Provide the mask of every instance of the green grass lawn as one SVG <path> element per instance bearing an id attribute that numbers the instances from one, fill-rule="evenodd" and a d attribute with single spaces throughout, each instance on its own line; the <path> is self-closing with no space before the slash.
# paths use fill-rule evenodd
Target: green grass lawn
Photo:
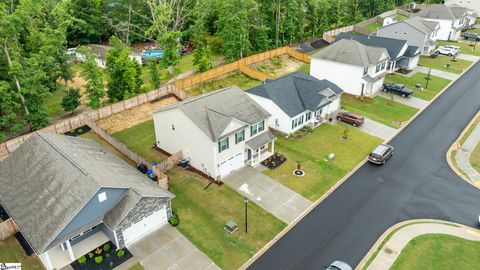
<path id="1" fill-rule="evenodd" d="M 176 168 L 168 172 L 170 179 L 169 183 L 171 190 L 176 196 L 173 200 L 173 209 L 179 215 L 181 222 L 177 229 L 198 248 L 213 260 L 221 269 L 237 269 L 242 265 L 284 228 L 285 224 L 252 202 L 248 204 L 248 234 L 245 234 L 244 203 L 241 195 L 225 185 L 219 187 L 214 184 L 205 189 L 208 184 L 208 180 L 188 171 Z M 228 220 L 234 220 L 238 225 L 238 229 L 234 234 L 226 233 L 223 228 Z"/>
<path id="2" fill-rule="evenodd" d="M 372 102 L 369 103 L 360 101 L 361 100 L 348 96 L 344 95 L 342 98 L 342 108 L 348 111 L 354 112 L 362 115 L 375 121 L 377 121 L 394 128 L 400 128 L 399 122 L 404 122 L 410 119 L 418 110 L 418 109 L 378 96 L 372 99 Z"/>
<path id="3" fill-rule="evenodd" d="M 131 270 L 145 270 L 145 268 L 139 263 L 136 264 L 130 268 L 128 269 Z"/>
<path id="4" fill-rule="evenodd" d="M 260 84 L 260 81 L 253 79 L 242 73 L 231 73 L 226 76 L 222 76 L 218 78 L 207 81 L 185 90 L 187 93 L 194 96 L 199 95 L 230 86 L 235 85 L 239 87 L 244 90 L 248 89 Z"/>
<path id="5" fill-rule="evenodd" d="M 456 59 L 456 62 L 453 62 L 451 57 L 440 55 L 439 56 L 435 58 L 431 58 L 426 56 L 421 56 L 420 58 L 419 65 L 449 72 L 459 74 L 463 72 L 468 67 L 473 64 L 471 61 Z M 446 64 L 450 64 L 450 65 L 447 69 Z"/>
<path id="6" fill-rule="evenodd" d="M 65 85 L 61 84 L 57 84 L 57 89 L 48 96 L 45 99 L 45 107 L 47 111 L 49 118 L 53 120 L 58 118 L 66 114 L 61 104 L 63 96 L 64 97 L 66 93 Z"/>
<path id="7" fill-rule="evenodd" d="M 287 161 L 277 168 L 265 171 L 264 173 L 299 193 L 308 199 L 314 201 L 318 199 L 352 169 L 366 157 L 376 144 L 381 143 L 380 139 L 362 132 L 343 123 L 338 123 L 334 125 L 324 124 L 314 129 L 313 132 L 298 140 L 295 140 L 278 135 L 275 144 L 275 151 L 280 153 L 286 157 Z M 299 178 L 291 174 L 297 165 L 297 161 L 300 161 L 302 168 L 307 174 L 303 177 Z M 341 140 L 345 128 L 349 128 L 348 140 Z M 334 153 L 336 157 L 332 160 L 326 160 L 328 154 Z"/>
<path id="8" fill-rule="evenodd" d="M 480 261 L 480 241 L 472 241 L 449 235 L 439 234 L 427 234 L 416 237 L 410 241 L 400 254 L 390 269 L 392 270 L 415 269 L 421 270 L 434 269 L 453 269 L 472 270 L 479 269 Z"/>
<path id="9" fill-rule="evenodd" d="M 310 64 L 303 64 L 298 70 L 298 71 L 302 71 L 306 73 L 306 74 L 310 74 Z"/>
<path id="10" fill-rule="evenodd" d="M 320 48 L 319 48 L 312 51 L 306 53 L 306 55 L 310 55 L 310 56 L 328 47 L 329 46 L 325 46 Z"/>
<path id="11" fill-rule="evenodd" d="M 137 125 L 118 132 L 112 134 L 113 136 L 126 145 L 133 151 L 143 157 L 150 162 L 159 162 L 163 161 L 166 157 L 160 152 L 154 149 L 153 146 L 155 143 L 155 134 L 153 120 L 150 120 L 143 123 Z"/>
<path id="12" fill-rule="evenodd" d="M 373 23 L 362 27 L 365 29 L 372 32 L 377 31 L 375 30 L 383 25 L 378 22 L 375 22 Z"/>
<path id="13" fill-rule="evenodd" d="M 131 165 L 135 167 L 136 167 L 137 164 L 122 153 L 106 141 L 93 131 L 89 131 L 89 132 L 83 134 L 79 136 L 79 137 L 96 141 L 98 143 L 103 146 L 106 150 L 115 155 L 119 157 Z"/>
<path id="14" fill-rule="evenodd" d="M 406 77 L 398 74 L 388 74 L 385 79 L 385 83 L 395 83 L 404 84 L 405 86 L 414 90 L 414 96 L 426 100 L 431 100 L 452 81 L 439 77 L 434 76 L 430 76 L 431 80 L 428 83 L 428 88 L 425 88 L 426 82 L 427 74 L 423 73 L 417 73 L 410 77 Z M 415 88 L 415 84 L 420 83 L 424 89 L 423 91 Z"/>
<path id="15" fill-rule="evenodd" d="M 477 43 L 477 46 L 474 47 L 471 43 L 457 42 L 438 41 L 438 46 L 452 45 L 457 46 L 461 48 L 461 53 L 464 54 L 468 54 L 473 55 L 480 56 L 480 43 Z"/>
<path id="16" fill-rule="evenodd" d="M 0 241 L 0 262 L 5 263 L 22 263 L 22 269 L 35 270 L 43 270 L 45 269 L 39 258 L 36 256 L 27 256 L 15 237 L 10 237 L 4 241 Z"/>

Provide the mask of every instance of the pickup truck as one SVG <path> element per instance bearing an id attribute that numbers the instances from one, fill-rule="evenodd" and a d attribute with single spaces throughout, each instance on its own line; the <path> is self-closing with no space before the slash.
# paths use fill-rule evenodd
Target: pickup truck
<path id="1" fill-rule="evenodd" d="M 383 84 L 383 88 L 382 91 L 387 92 L 391 92 L 399 95 L 404 98 L 411 96 L 415 92 L 411 89 L 407 88 L 402 84 Z"/>

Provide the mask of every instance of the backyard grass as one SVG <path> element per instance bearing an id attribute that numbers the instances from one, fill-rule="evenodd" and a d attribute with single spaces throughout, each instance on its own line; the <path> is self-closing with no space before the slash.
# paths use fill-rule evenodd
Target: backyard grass
<path id="1" fill-rule="evenodd" d="M 27 256 L 15 237 L 10 237 L 4 241 L 0 241 L 0 262 L 5 263 L 22 263 L 22 269 L 35 270 L 43 270 L 45 269 L 39 258 L 36 256 Z"/>
<path id="2" fill-rule="evenodd" d="M 329 46 L 325 46 L 320 48 L 319 48 L 312 51 L 306 53 L 306 55 L 310 55 L 310 56 L 328 47 Z"/>
<path id="3" fill-rule="evenodd" d="M 226 87 L 235 85 L 239 87 L 244 90 L 248 89 L 260 84 L 260 81 L 253 79 L 242 73 L 233 73 L 222 76 L 218 78 L 207 81 L 185 90 L 189 94 L 195 96 L 221 89 Z"/>
<path id="4" fill-rule="evenodd" d="M 440 234 L 427 234 L 413 238 L 404 248 L 390 269 L 394 270 L 413 269 L 454 269 L 471 270 L 478 269 L 480 264 L 480 241 L 473 241 L 460 238 L 455 236 Z"/>
<path id="5" fill-rule="evenodd" d="M 48 115 L 50 119 L 56 119 L 66 114 L 66 113 L 61 105 L 62 99 L 65 95 L 66 94 L 66 90 L 64 85 L 57 84 L 57 87 L 55 91 L 51 93 L 50 94 L 45 100 L 45 107 L 47 111 Z"/>
<path id="6" fill-rule="evenodd" d="M 419 65 L 449 72 L 459 74 L 463 72 L 468 67 L 473 64 L 471 61 L 469 61 L 458 59 L 454 60 L 457 62 L 453 62 L 451 57 L 440 55 L 435 58 L 433 58 L 425 56 L 421 56 L 420 58 Z M 447 64 L 451 65 L 447 68 L 446 66 Z"/>
<path id="7" fill-rule="evenodd" d="M 342 108 L 348 111 L 354 112 L 376 121 L 394 128 L 399 128 L 401 123 L 410 119 L 418 110 L 418 109 L 378 96 L 373 98 L 371 102 L 364 102 L 350 96 L 342 95 Z"/>
<path id="8" fill-rule="evenodd" d="M 168 172 L 170 179 L 169 183 L 171 190 L 176 196 L 173 201 L 173 209 L 179 216 L 181 221 L 177 229 L 198 248 L 208 256 L 222 269 L 237 269 L 241 266 L 285 227 L 285 224 L 252 202 L 248 203 L 248 234 L 245 234 L 245 208 L 242 195 L 225 185 L 219 187 L 214 184 L 207 188 L 208 181 L 194 173 L 177 168 Z M 238 230 L 231 234 L 224 231 L 225 223 L 230 220 L 234 220 L 238 225 Z"/>
<path id="9" fill-rule="evenodd" d="M 424 88 L 423 91 L 415 88 L 415 84 L 421 84 L 423 88 L 426 86 L 426 79 L 428 75 L 424 73 L 417 73 L 410 77 L 406 77 L 398 74 L 391 74 L 387 75 L 385 79 L 385 83 L 395 83 L 404 84 L 405 86 L 414 90 L 414 96 L 426 100 L 431 100 L 452 81 L 439 77 L 434 76 L 430 76 L 431 79 L 428 84 L 428 88 Z"/>
<path id="10" fill-rule="evenodd" d="M 287 158 L 286 162 L 274 169 L 269 169 L 263 173 L 275 179 L 313 202 L 319 198 L 334 185 L 345 175 L 364 159 L 377 143 L 381 143 L 380 139 L 353 128 L 343 123 L 338 123 L 334 125 L 324 124 L 314 129 L 313 132 L 298 140 L 296 140 L 278 135 L 275 144 L 275 151 L 283 155 Z M 297 168 L 297 161 L 300 161 L 301 167 L 306 173 L 304 177 L 296 177 L 291 173 Z M 350 129 L 347 141 L 341 138 L 346 128 Z M 327 155 L 334 152 L 335 156 L 334 160 L 327 160 Z"/>
<path id="11" fill-rule="evenodd" d="M 378 22 L 374 22 L 374 23 L 364 26 L 363 28 L 371 32 L 377 31 L 375 30 L 383 25 Z"/>
<path id="12" fill-rule="evenodd" d="M 153 148 L 155 141 L 155 134 L 153 120 L 150 120 L 143 123 L 137 125 L 118 132 L 111 134 L 116 138 L 127 146 L 133 151 L 143 157 L 150 162 L 161 162 L 167 157 L 161 153 Z"/>
<path id="13" fill-rule="evenodd" d="M 279 78 L 297 71 L 298 69 L 302 67 L 305 63 L 292 57 L 288 55 L 280 55 L 282 56 L 275 57 L 250 65 L 250 67 L 256 70 L 264 73 L 273 78 Z"/>
<path id="14" fill-rule="evenodd" d="M 457 46 L 461 48 L 461 53 L 464 54 L 468 54 L 473 55 L 480 56 L 480 43 L 477 44 L 477 46 L 475 46 L 475 50 L 473 44 L 469 43 L 459 42 L 452 42 L 442 41 L 438 41 L 438 46 L 452 45 Z"/>
<path id="15" fill-rule="evenodd" d="M 96 141 L 98 143 L 104 147 L 107 151 L 113 154 L 122 159 L 131 165 L 135 167 L 136 167 L 137 164 L 122 153 L 106 141 L 93 131 L 88 132 L 80 135 L 79 137 Z"/>
<path id="16" fill-rule="evenodd" d="M 310 64 L 303 64 L 298 70 L 298 71 L 302 71 L 306 73 L 306 74 L 310 74 Z"/>

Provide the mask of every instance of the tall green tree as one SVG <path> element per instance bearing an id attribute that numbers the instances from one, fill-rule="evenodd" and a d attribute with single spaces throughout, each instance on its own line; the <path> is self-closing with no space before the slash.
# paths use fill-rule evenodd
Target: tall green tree
<path id="1" fill-rule="evenodd" d="M 66 95 L 62 98 L 62 100 L 61 104 L 64 110 L 64 111 L 73 113 L 76 108 L 80 105 L 80 100 L 81 96 L 80 91 L 78 88 L 69 88 L 67 91 Z"/>
<path id="2" fill-rule="evenodd" d="M 152 59 L 147 62 L 148 69 L 150 74 L 151 82 L 152 85 L 154 89 L 156 89 L 160 87 L 161 83 L 160 75 L 159 73 L 158 66 L 158 62 L 154 59 Z"/>
<path id="3" fill-rule="evenodd" d="M 103 16 L 103 11 L 106 5 L 107 0 L 72 0 L 70 11 L 75 20 L 68 29 L 68 38 L 70 46 L 75 46 L 84 45 L 92 43 L 100 43 L 108 32 L 107 25 Z"/>
<path id="4" fill-rule="evenodd" d="M 170 74 L 174 74 L 178 73 L 177 67 L 181 58 L 180 52 L 182 48 L 179 42 L 181 33 L 174 31 L 172 32 L 168 32 L 158 38 L 159 43 L 163 49 L 163 55 L 161 61 L 162 66 L 167 69 Z"/>
<path id="5" fill-rule="evenodd" d="M 103 99 L 105 96 L 105 91 L 103 74 L 100 68 L 99 68 L 95 59 L 95 56 L 92 51 L 89 47 L 81 47 L 77 50 L 84 55 L 83 63 L 81 64 L 83 68 L 80 75 L 88 82 L 84 86 L 86 90 L 88 103 L 86 105 L 93 109 L 101 108 Z"/>

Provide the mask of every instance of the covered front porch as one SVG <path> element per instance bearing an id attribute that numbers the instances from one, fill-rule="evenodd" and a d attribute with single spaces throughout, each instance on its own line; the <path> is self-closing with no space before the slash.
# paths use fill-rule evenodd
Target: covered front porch
<path id="1" fill-rule="evenodd" d="M 267 131 L 253 138 L 246 142 L 246 157 L 245 164 L 252 166 L 259 164 L 263 161 L 269 157 L 273 155 L 275 148 L 275 143 L 276 137 L 269 131 Z"/>

